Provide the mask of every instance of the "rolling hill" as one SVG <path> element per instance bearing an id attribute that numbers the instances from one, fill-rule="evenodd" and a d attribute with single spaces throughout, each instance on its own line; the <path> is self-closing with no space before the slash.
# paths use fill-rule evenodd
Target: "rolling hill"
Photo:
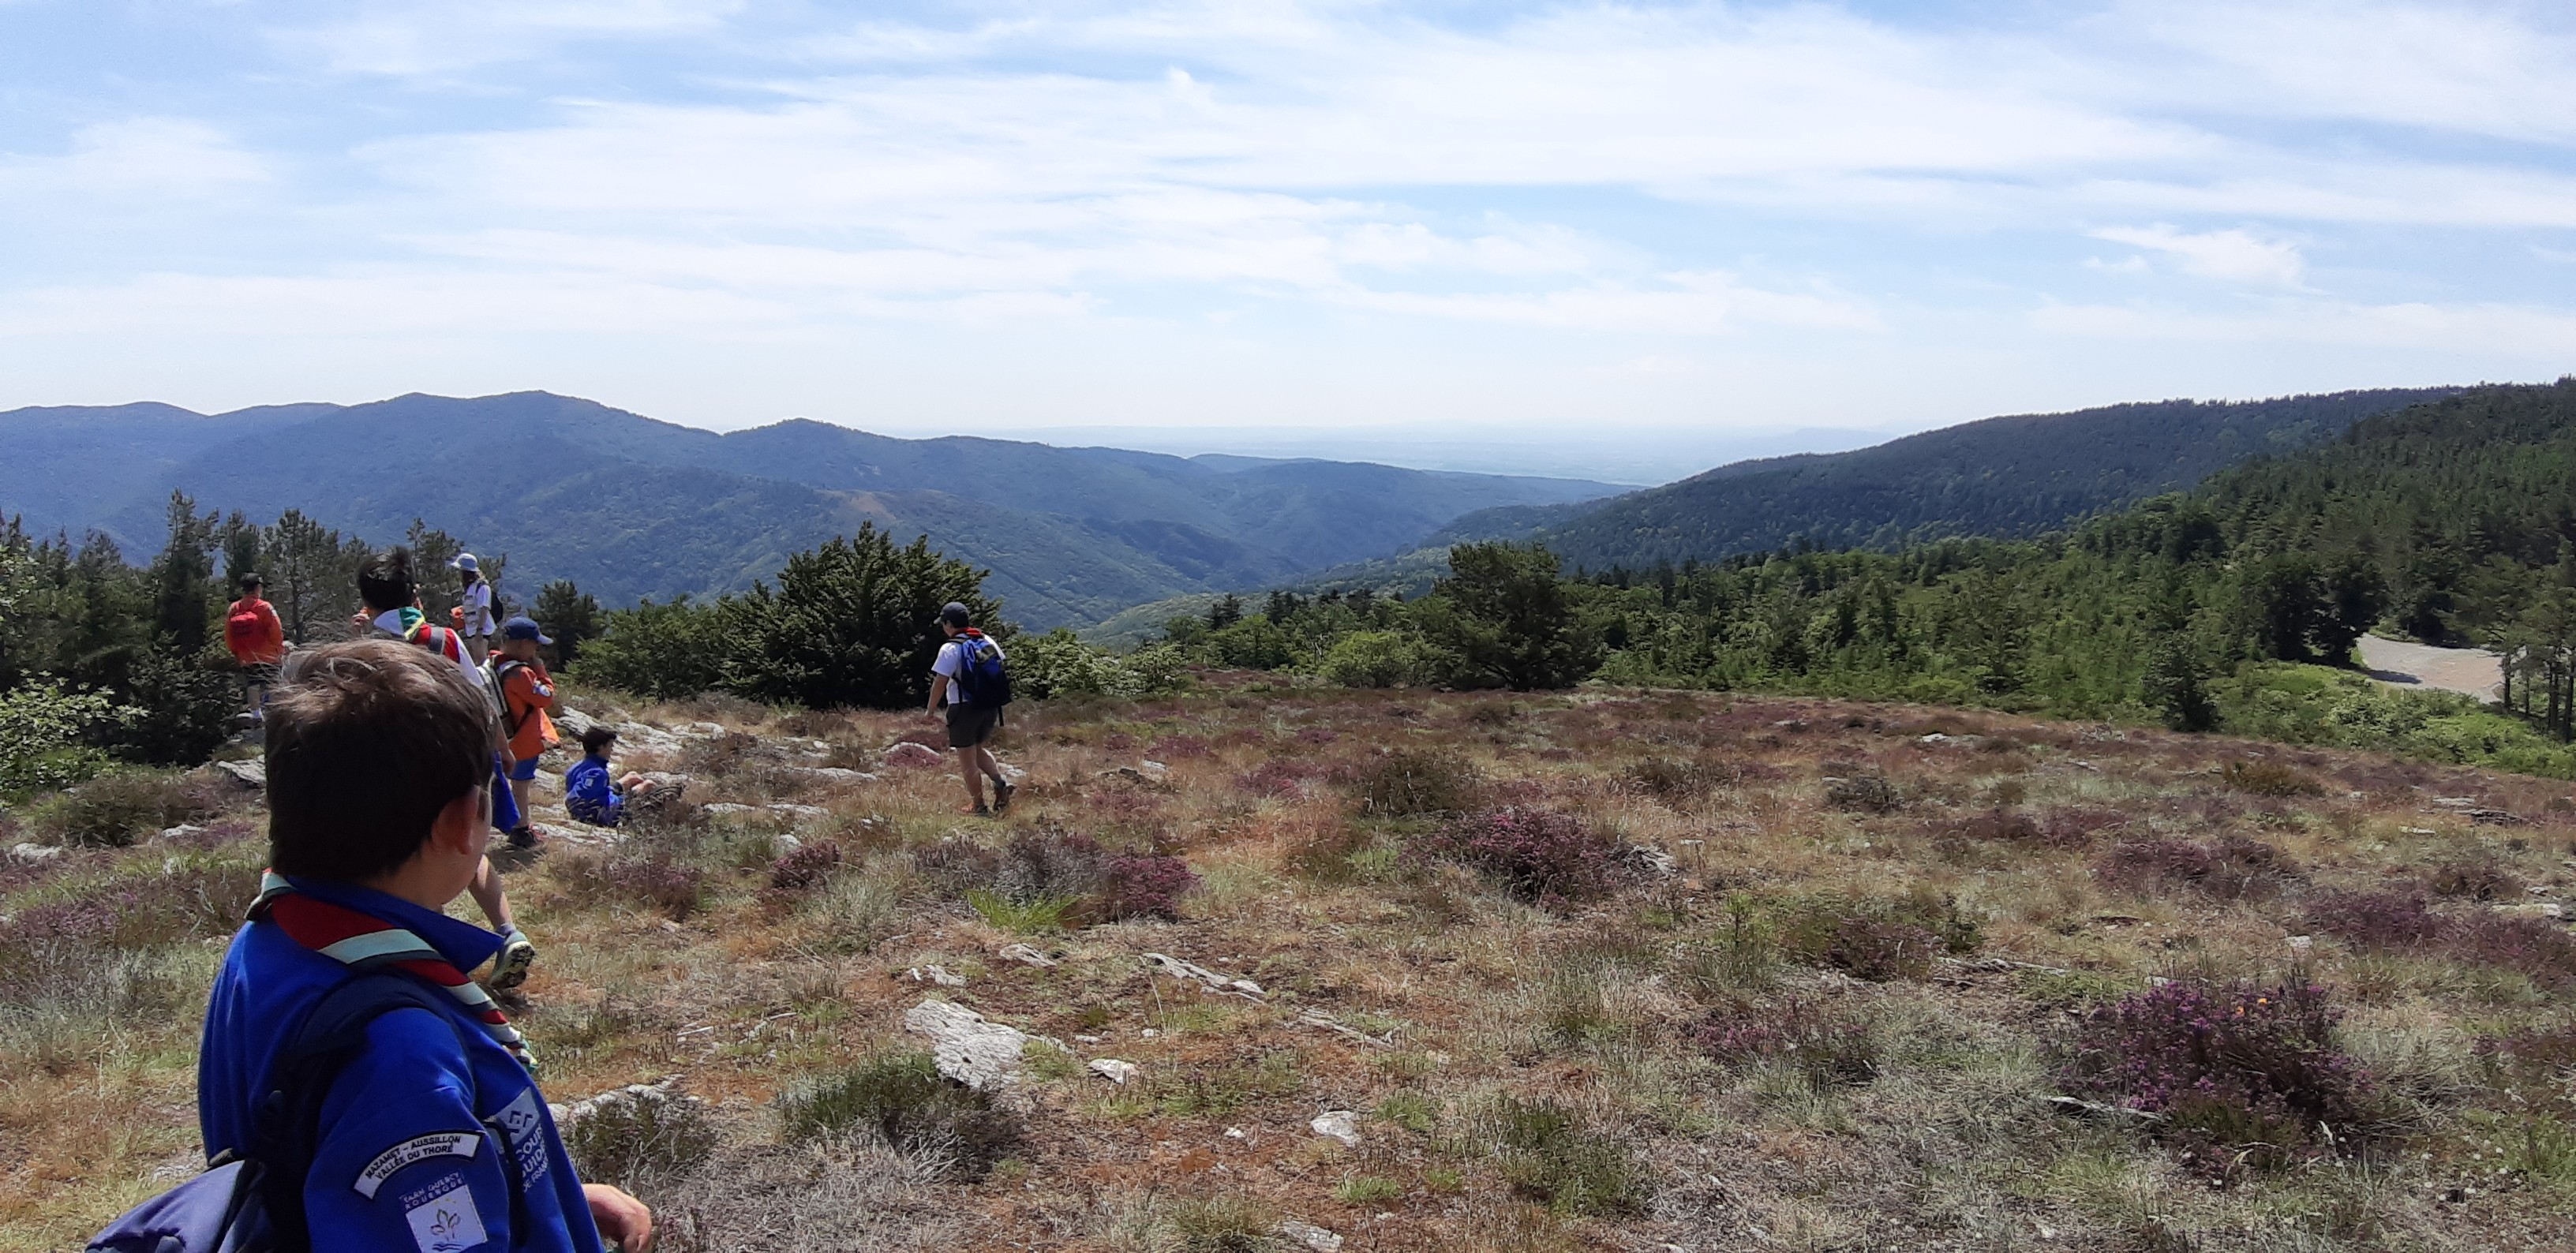
<path id="1" fill-rule="evenodd" d="M 2361 419 L 2457 394 L 2458 387 L 2353 391 L 2245 402 L 2163 401 L 2053 414 L 1999 417 L 1936 430 L 1849 452 L 1762 459 L 1731 464 L 1680 481 L 1595 502 L 1527 502 L 1468 514 L 1434 536 L 1430 546 L 1475 539 L 1542 539 L 1571 565 L 1640 567 L 1783 548 L 1802 541 L 1823 549 L 1883 549 L 1955 535 L 2026 536 L 2090 513 L 2186 487 L 2248 456 L 2300 448 L 2336 436 Z"/>
<path id="2" fill-rule="evenodd" d="M 914 533 L 995 572 L 991 586 L 1018 622 L 1036 626 L 1093 621 L 1125 606 L 1185 593 L 1271 583 L 1310 570 L 1414 548 L 1439 527 L 1472 510 L 1595 499 L 1617 489 L 1582 481 L 1406 470 L 1360 463 L 1227 457 L 1205 459 L 961 437 L 907 441 L 805 420 L 722 434 L 666 423 L 585 400 L 535 392 L 466 399 L 411 394 L 374 404 L 274 406 L 210 416 L 160 404 L 0 412 L 0 514 L 20 514 L 35 531 L 102 529 L 135 553 L 158 546 L 168 491 L 264 520 L 289 507 L 381 542 L 398 536 L 414 517 L 510 559 L 504 591 L 526 596 L 543 580 L 569 577 L 610 603 L 739 589 L 777 569 L 786 555 L 872 521 L 908 540 Z"/>

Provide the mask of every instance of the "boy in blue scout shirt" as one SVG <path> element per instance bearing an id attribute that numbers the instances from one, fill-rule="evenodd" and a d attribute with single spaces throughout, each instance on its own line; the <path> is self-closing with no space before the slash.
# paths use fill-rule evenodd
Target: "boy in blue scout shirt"
<path id="1" fill-rule="evenodd" d="M 496 727 L 486 700 L 452 664 L 396 641 L 335 644 L 306 653 L 270 703 L 267 736 L 271 869 L 250 920 L 235 937 L 211 995 L 200 1061 L 200 1117 L 208 1155 L 251 1152 L 256 1102 L 275 1056 L 326 992 L 361 974 L 391 970 L 423 981 L 442 1010 L 396 1008 L 367 1024 L 364 1048 L 341 1069 L 324 1098 L 302 1200 L 314 1250 L 601 1253 L 604 1238 L 630 1253 L 650 1246 L 651 1213 L 622 1190 L 578 1181 L 513 1028 L 485 993 L 462 974 L 494 956 L 504 939 L 441 912 L 473 879 L 482 861 Z"/>

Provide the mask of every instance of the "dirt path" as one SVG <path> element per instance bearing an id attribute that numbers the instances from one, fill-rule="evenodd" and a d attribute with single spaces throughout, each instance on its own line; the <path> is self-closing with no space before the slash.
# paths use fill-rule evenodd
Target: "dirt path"
<path id="1" fill-rule="evenodd" d="M 2499 658 L 2486 650 L 2447 648 L 2364 635 L 2357 645 L 2362 662 L 2374 679 L 2396 686 L 2432 688 L 2469 694 L 2491 702 L 2495 701 L 2502 678 Z"/>

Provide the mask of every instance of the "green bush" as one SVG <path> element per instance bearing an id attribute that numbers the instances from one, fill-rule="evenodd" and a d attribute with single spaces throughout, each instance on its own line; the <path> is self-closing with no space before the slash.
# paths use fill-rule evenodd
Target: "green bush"
<path id="1" fill-rule="evenodd" d="M 1428 685 L 1436 681 L 1441 668 L 1438 651 L 1419 637 L 1400 631 L 1364 630 L 1345 634 L 1333 643 L 1317 666 L 1317 673 L 1329 682 L 1352 688 L 1383 688 Z"/>
<path id="2" fill-rule="evenodd" d="M 1023 1129 L 1017 1116 L 996 1107 L 989 1095 L 955 1084 L 940 1075 L 928 1053 L 904 1052 L 881 1055 L 839 1076 L 782 1094 L 779 1103 L 789 1140 L 809 1141 L 862 1131 L 879 1135 L 897 1151 L 922 1157 L 970 1178 L 979 1178 L 1021 1141 Z"/>
<path id="3" fill-rule="evenodd" d="M 71 786 L 95 776 L 107 767 L 106 756 L 82 741 L 95 730 L 120 724 L 132 714 L 99 694 L 66 692 L 58 682 L 32 683 L 0 695 L 0 795 L 16 796 Z"/>
<path id="4" fill-rule="evenodd" d="M 684 595 L 661 605 L 645 599 L 636 608 L 605 613 L 603 636 L 582 646 L 576 673 L 582 680 L 650 697 L 681 698 L 723 687 L 724 663 L 730 644 L 720 605 L 694 603 Z"/>
<path id="5" fill-rule="evenodd" d="M 1174 690 L 1186 683 L 1186 671 L 1180 651 L 1166 645 L 1152 646 L 1122 658 L 1082 642 L 1071 631 L 1060 628 L 1043 636 L 1015 638 L 1006 650 L 1015 695 L 1035 699 L 1070 697 L 1133 697 Z"/>

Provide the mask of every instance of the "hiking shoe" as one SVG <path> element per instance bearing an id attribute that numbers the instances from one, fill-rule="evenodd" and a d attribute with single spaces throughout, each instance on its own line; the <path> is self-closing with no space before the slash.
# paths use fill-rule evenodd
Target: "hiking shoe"
<path id="1" fill-rule="evenodd" d="M 523 825 L 508 832 L 506 838 L 506 844 L 509 849 L 517 851 L 524 851 L 536 848 L 539 843 L 539 838 L 531 826 Z"/>
<path id="2" fill-rule="evenodd" d="M 995 780 L 994 787 L 995 794 L 990 811 L 995 815 L 1006 813 L 1017 788 L 1006 781 Z"/>
<path id="3" fill-rule="evenodd" d="M 515 988 L 524 982 L 537 956 L 534 946 L 524 933 L 514 927 L 509 933 L 504 948 L 496 960 L 490 982 L 493 988 L 503 990 Z"/>
<path id="4" fill-rule="evenodd" d="M 989 818 L 994 815 L 994 811 L 990 806 L 983 804 L 977 804 L 961 812 L 968 816 L 983 818 Z"/>

